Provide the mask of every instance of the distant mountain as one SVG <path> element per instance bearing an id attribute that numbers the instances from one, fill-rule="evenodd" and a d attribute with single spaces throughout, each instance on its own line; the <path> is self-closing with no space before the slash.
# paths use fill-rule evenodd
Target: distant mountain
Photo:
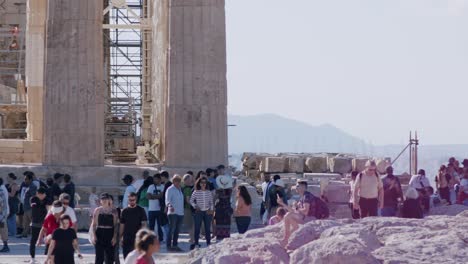
<path id="1" fill-rule="evenodd" d="M 362 140 L 347 133 L 329 124 L 325 124 L 320 126 L 314 126 L 298 121 L 290 119 L 273 114 L 260 114 L 262 115 L 243 116 L 231 115 L 228 117 L 229 123 L 237 126 L 229 128 L 229 153 L 233 154 L 237 154 L 245 152 L 265 152 L 269 153 L 284 152 L 335 152 L 358 153 L 366 153 L 370 151 L 370 147 Z"/>

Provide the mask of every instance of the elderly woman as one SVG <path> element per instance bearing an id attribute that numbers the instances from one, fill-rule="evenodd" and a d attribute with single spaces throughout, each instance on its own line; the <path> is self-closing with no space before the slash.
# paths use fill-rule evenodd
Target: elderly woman
<path id="1" fill-rule="evenodd" d="M 377 167 L 375 161 L 368 161 L 366 164 L 366 169 L 361 173 L 357 176 L 354 187 L 354 209 L 360 209 L 360 214 L 361 218 L 372 216 L 377 216 L 378 208 L 383 208 L 384 203 L 384 199 L 383 184 L 377 171 Z"/>

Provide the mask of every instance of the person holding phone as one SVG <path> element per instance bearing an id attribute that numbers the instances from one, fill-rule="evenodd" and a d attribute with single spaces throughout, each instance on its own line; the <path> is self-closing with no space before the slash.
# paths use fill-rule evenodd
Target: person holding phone
<path id="1" fill-rule="evenodd" d="M 209 246 L 211 242 L 211 234 L 210 229 L 213 216 L 214 205 L 212 192 L 207 187 L 208 183 L 208 179 L 204 177 L 200 177 L 197 181 L 195 185 L 195 189 L 191 196 L 190 200 L 190 204 L 196 209 L 193 215 L 195 228 L 194 233 L 194 242 L 196 247 L 200 247 L 199 242 L 201 226 L 203 221 L 205 229 L 205 234 L 207 246 Z"/>

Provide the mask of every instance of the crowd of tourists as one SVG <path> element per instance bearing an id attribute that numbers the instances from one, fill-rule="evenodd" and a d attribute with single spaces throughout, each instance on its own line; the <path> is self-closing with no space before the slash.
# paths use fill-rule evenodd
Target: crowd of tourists
<path id="1" fill-rule="evenodd" d="M 195 174 L 189 170 L 183 177 L 176 174 L 171 177 L 166 170 L 151 175 L 147 170 L 138 179 L 126 174 L 122 179 L 126 191 L 119 197 L 114 197 L 108 193 L 96 194 L 96 188 L 92 188 L 89 196 L 90 216 L 89 241 L 95 246 L 95 263 L 119 263 L 119 252 L 121 247 L 125 263 L 154 263 L 153 254 L 159 250 L 161 243 L 165 245 L 168 252 L 183 252 L 179 245 L 179 235 L 183 230 L 189 234 L 190 249 L 199 248 L 203 239 L 208 247 L 215 238 L 217 242 L 231 236 L 231 219 L 235 220 L 238 233 L 243 234 L 249 229 L 252 213 L 252 199 L 245 184 L 236 186 L 233 177 L 227 174 L 222 164 L 215 169 L 206 169 Z M 46 257 L 56 263 L 74 263 L 74 253 L 81 257 L 77 235 L 78 222 L 74 208 L 79 199 L 71 175 L 56 173 L 44 183 L 32 172 L 25 171 L 21 184 L 17 184 L 18 177 L 10 172 L 5 182 L 0 177 L 0 239 L 5 243 L 0 253 L 9 252 L 8 237 L 30 238 L 31 263 L 35 263 L 36 246 L 44 244 Z M 468 160 L 463 160 L 462 166 L 452 157 L 446 165 L 442 165 L 435 179 L 436 191 L 430 184 L 424 170 L 419 170 L 418 174 L 411 177 L 407 191 L 403 191 L 399 178 L 394 175 L 392 166 L 386 167 L 386 175 L 379 175 L 375 162 L 369 160 L 363 172 L 353 171 L 350 175 L 350 216 L 355 219 L 374 216 L 390 217 L 421 218 L 437 203 L 456 203 L 468 205 Z M 328 218 L 329 212 L 325 197 L 315 196 L 307 190 L 308 182 L 301 178 L 291 189 L 299 196 L 290 204 L 291 196 L 279 174 L 271 176 L 265 174 L 261 188 L 262 198 L 260 213 L 263 224 L 267 225 L 284 224 L 284 238 L 282 243 L 286 244 L 290 236 L 301 225 L 312 220 Z M 235 206 L 231 206 L 233 191 L 236 198 Z"/>
<path id="2" fill-rule="evenodd" d="M 96 187 L 92 188 L 89 196 L 90 214 L 89 241 L 95 246 L 95 263 L 118 263 L 120 247 L 126 263 L 154 263 L 153 254 L 158 251 L 161 243 L 165 243 L 168 252 L 183 252 L 178 244 L 181 231 L 184 227 L 189 235 L 190 249 L 199 248 L 201 238 L 206 241 L 206 246 L 210 246 L 212 239 L 219 241 L 231 236 L 231 218 L 235 219 L 240 234 L 244 233 L 248 230 L 251 220 L 251 210 L 252 200 L 246 187 L 242 185 L 235 187 L 233 178 L 225 173 L 225 167 L 220 165 L 215 169 L 200 171 L 195 175 L 190 170 L 182 177 L 176 174 L 171 177 L 166 170 L 151 175 L 147 170 L 137 179 L 130 175 L 125 175 L 122 180 L 126 187 L 122 197 L 114 197 L 108 193 L 96 194 Z M 30 248 L 31 262 L 35 264 L 36 246 L 45 244 L 45 253 L 48 259 L 58 264 L 63 263 L 67 264 L 74 263 L 74 252 L 81 258 L 77 236 L 77 218 L 74 208 L 78 197 L 70 175 L 57 173 L 44 183 L 36 177 L 33 172 L 26 171 L 21 184 L 17 184 L 18 177 L 10 172 L 6 183 L 0 177 L 0 237 L 4 244 L 0 253 L 10 252 L 8 245 L 8 237 L 30 238 Z M 231 197 L 235 191 L 236 203 L 233 209 L 231 205 Z"/>

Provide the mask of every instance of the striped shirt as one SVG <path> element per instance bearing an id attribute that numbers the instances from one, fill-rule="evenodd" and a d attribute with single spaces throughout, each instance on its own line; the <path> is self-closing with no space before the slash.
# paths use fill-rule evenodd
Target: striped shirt
<path id="1" fill-rule="evenodd" d="M 213 196 L 211 191 L 207 190 L 204 191 L 200 190 L 195 190 L 192 194 L 190 201 L 190 204 L 195 208 L 199 207 L 198 208 L 202 211 L 213 210 L 214 206 L 213 205 Z"/>

